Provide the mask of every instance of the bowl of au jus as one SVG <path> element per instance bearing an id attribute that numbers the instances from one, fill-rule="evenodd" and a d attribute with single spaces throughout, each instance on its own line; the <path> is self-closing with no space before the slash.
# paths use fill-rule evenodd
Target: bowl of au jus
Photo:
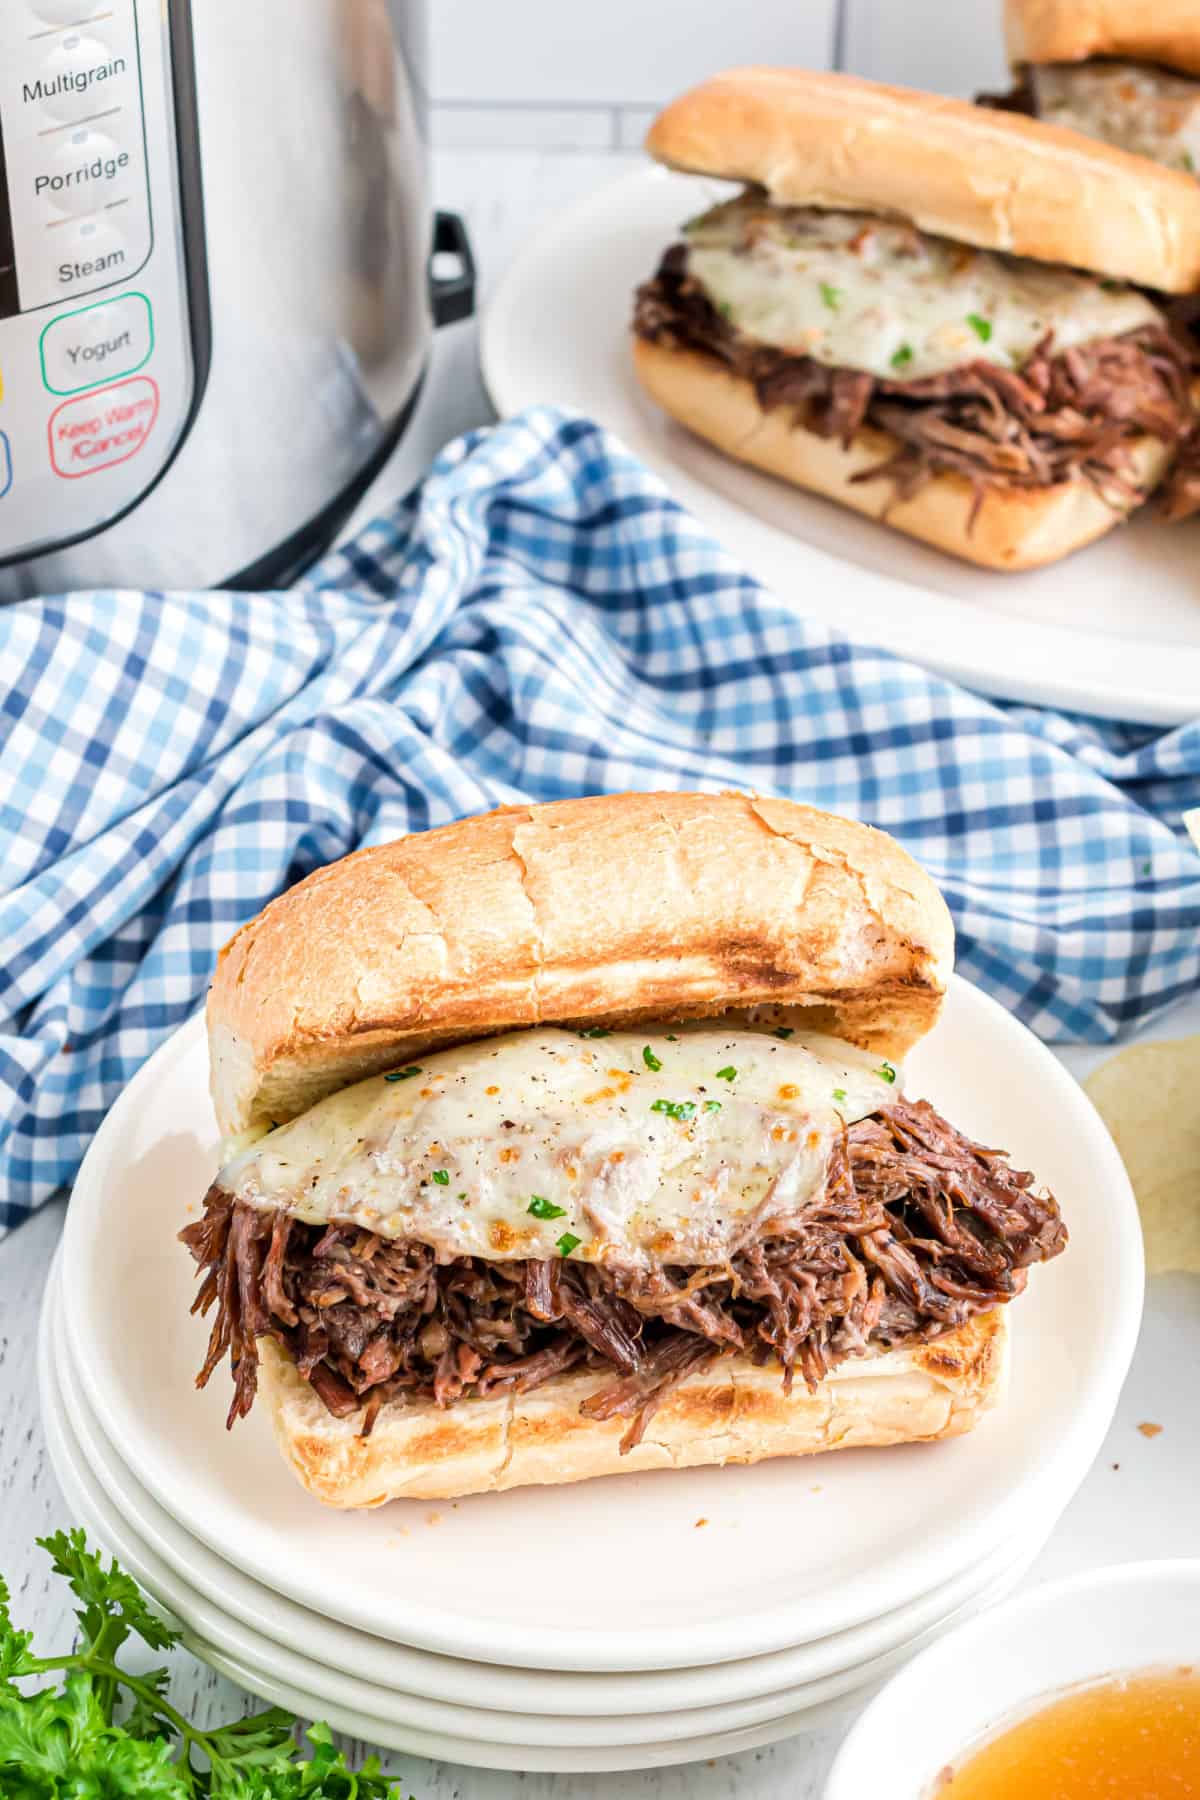
<path id="1" fill-rule="evenodd" d="M 905 1666 L 863 1711 L 842 1746 L 829 1775 L 823 1800 L 863 1800 L 878 1792 L 883 1771 L 890 1800 L 1010 1800 L 1017 1795 L 1036 1795 L 1038 1800 L 1092 1800 L 1104 1793 L 1130 1800 L 1200 1800 L 1200 1558 L 1119 1565 L 1036 1587 L 950 1632 Z"/>

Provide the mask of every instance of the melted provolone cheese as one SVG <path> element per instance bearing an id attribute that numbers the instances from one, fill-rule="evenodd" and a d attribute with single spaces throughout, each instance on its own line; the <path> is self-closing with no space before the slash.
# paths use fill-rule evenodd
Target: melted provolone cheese
<path id="1" fill-rule="evenodd" d="M 1157 309 L 1138 291 L 1051 265 L 979 250 L 870 215 L 775 206 L 747 193 L 711 211 L 687 227 L 687 271 L 740 334 L 799 356 L 897 381 L 935 375 L 979 359 L 1018 369 L 1050 331 L 1057 351 L 1161 321 Z"/>
<path id="2" fill-rule="evenodd" d="M 747 1230 L 765 1220 L 791 1220 L 824 1184 L 830 1147 L 843 1126 L 874 1112 L 895 1093 L 896 1070 L 832 1038 L 679 1026 L 669 1034 L 616 1032 L 595 1036 L 557 1029 L 528 1030 L 446 1051 L 336 1093 L 234 1157 L 217 1179 L 227 1193 L 262 1208 L 281 1207 L 309 1222 L 354 1222 L 386 1237 L 419 1239 L 445 1257 L 475 1254 L 491 1260 L 558 1257 L 697 1264 L 723 1260 Z"/>
<path id="3" fill-rule="evenodd" d="M 1182 171 L 1200 174 L 1200 81 L 1131 63 L 1104 62 L 1037 67 L 1031 72 L 1038 117 Z"/>

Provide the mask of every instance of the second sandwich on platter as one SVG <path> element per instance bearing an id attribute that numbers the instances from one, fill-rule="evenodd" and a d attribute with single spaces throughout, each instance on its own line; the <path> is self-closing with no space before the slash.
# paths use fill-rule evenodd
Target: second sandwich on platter
<path id="1" fill-rule="evenodd" d="M 647 150 L 671 168 L 742 184 L 739 192 L 691 218 L 636 297 L 634 367 L 645 389 L 672 416 L 728 454 L 978 564 L 1011 571 L 1051 562 L 1109 531 L 1160 485 L 1194 424 L 1192 343 L 1170 323 L 1163 298 L 1200 287 L 1200 186 L 1188 176 L 1031 119 L 838 75 L 748 68 L 717 77 L 675 100 L 650 127 Z"/>
<path id="2" fill-rule="evenodd" d="M 945 904 L 925 873 L 885 834 L 788 802 L 729 794 L 626 794 L 504 810 L 358 853 L 302 882 L 243 929 L 223 954 L 207 1008 L 214 1103 L 227 1144 L 202 1212 L 181 1234 L 203 1272 L 196 1307 L 213 1318 L 202 1383 L 228 1358 L 233 1382 L 230 1425 L 264 1400 L 285 1459 L 311 1494 L 339 1508 L 837 1449 L 932 1440 L 966 1432 L 1002 1396 L 1008 1304 L 1067 1240 L 1055 1201 L 1033 1179 L 905 1090 L 902 1057 L 937 1022 L 950 972 L 953 933 Z"/>
<path id="3" fill-rule="evenodd" d="M 1104 4 L 1080 4 L 1078 0 L 1005 0 L 1004 17 L 1007 48 L 1018 83 L 1012 92 L 990 103 L 1031 114 L 1196 177 L 1200 175 L 1200 9 L 1195 0 L 1109 0 Z"/>

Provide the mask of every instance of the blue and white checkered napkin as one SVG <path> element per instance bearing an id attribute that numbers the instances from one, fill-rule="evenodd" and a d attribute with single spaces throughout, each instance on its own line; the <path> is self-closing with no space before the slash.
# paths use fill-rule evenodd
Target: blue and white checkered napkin
<path id="1" fill-rule="evenodd" d="M 1181 828 L 1181 812 L 1200 803 L 1200 722 L 1163 734 L 989 702 L 785 610 L 724 555 L 649 473 L 588 421 L 541 409 L 451 446 L 416 493 L 286 594 L 98 592 L 0 607 L 0 1230 L 15 1223 L 71 1176 L 107 1107 L 144 1058 L 200 1001 L 219 946 L 276 892 L 350 849 L 508 802 L 628 788 L 748 788 L 795 797 L 885 826 L 925 864 L 946 893 L 959 930 L 959 966 L 1046 1037 L 1103 1040 L 1200 981 L 1200 859 Z"/>

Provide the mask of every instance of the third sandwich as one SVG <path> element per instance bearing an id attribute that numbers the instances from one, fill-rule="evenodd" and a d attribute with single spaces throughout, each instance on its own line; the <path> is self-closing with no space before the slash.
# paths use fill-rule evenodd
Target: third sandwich
<path id="1" fill-rule="evenodd" d="M 1194 176 L 1200 173 L 1200 7 L 1191 0 L 1005 0 L 1006 41 L 1018 80 L 1013 92 L 991 103 L 1042 118 Z"/>
<path id="2" fill-rule="evenodd" d="M 1193 425 L 1191 345 L 1174 331 L 1159 298 L 1200 286 L 1200 187 L 1187 176 L 1033 120 L 837 75 L 750 68 L 717 77 L 673 102 L 652 126 L 646 147 L 670 167 L 743 183 L 741 192 L 692 218 L 636 298 L 634 363 L 643 386 L 674 417 L 730 454 L 980 564 L 1013 569 L 1052 561 L 1109 530 L 1159 484 Z"/>

